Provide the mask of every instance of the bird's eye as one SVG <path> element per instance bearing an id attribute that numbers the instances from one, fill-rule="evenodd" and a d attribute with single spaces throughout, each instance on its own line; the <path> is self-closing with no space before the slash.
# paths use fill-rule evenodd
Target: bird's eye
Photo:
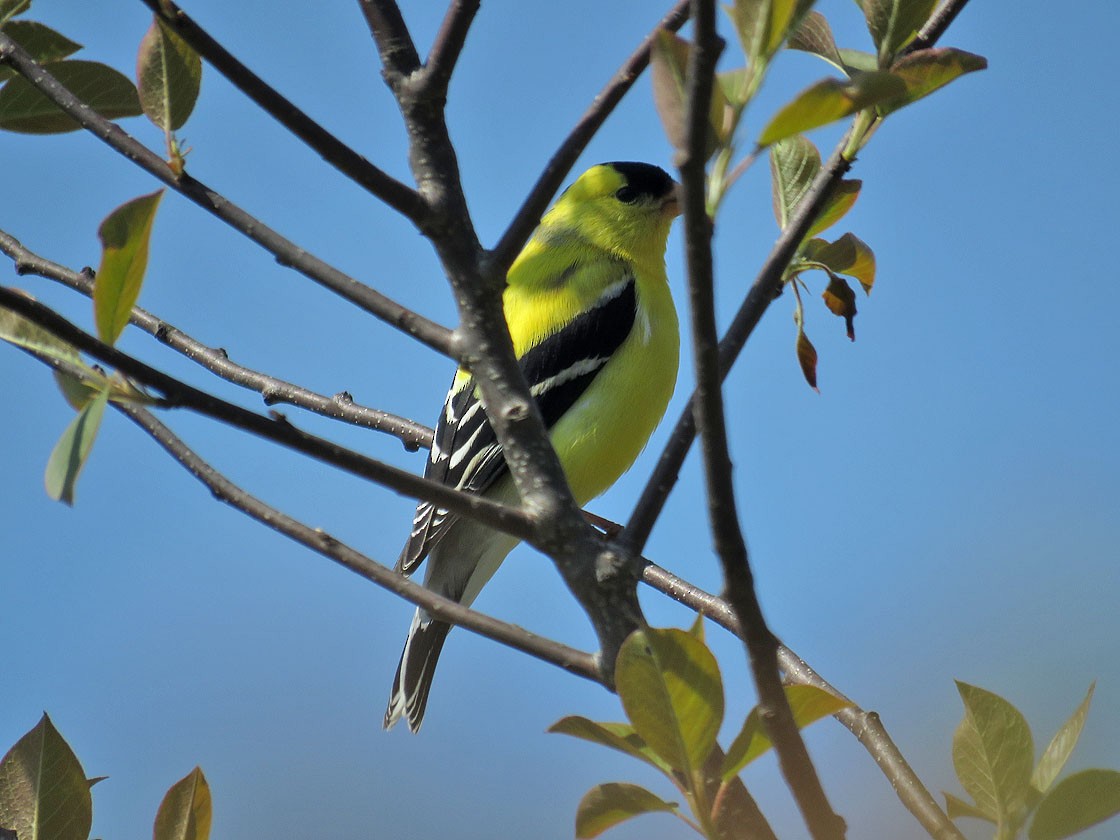
<path id="1" fill-rule="evenodd" d="M 628 204 L 634 203 L 638 197 L 638 193 L 633 187 L 626 185 L 618 189 L 615 193 L 615 197 L 621 202 Z"/>

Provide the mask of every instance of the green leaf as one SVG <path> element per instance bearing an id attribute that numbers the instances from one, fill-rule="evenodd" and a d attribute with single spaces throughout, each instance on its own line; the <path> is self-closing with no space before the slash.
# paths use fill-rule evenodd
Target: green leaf
<path id="1" fill-rule="evenodd" d="M 773 209 L 780 228 L 785 228 L 821 168 L 820 154 L 813 143 L 801 135 L 795 135 L 781 140 L 770 147 L 770 164 L 772 180 Z"/>
<path id="2" fill-rule="evenodd" d="M 855 341 L 854 324 L 854 318 L 857 313 L 855 294 L 847 282 L 837 276 L 830 276 L 830 281 L 822 295 L 824 301 L 828 309 L 835 315 L 845 320 L 847 335 L 851 341 Z"/>
<path id="3" fill-rule="evenodd" d="M 61 436 L 49 458 L 44 478 L 46 491 L 49 497 L 73 506 L 75 485 L 95 441 L 109 396 L 108 388 L 100 392 L 78 412 Z"/>
<path id="4" fill-rule="evenodd" d="M 701 641 L 683 630 L 646 628 L 632 633 L 620 648 L 615 671 L 616 687 L 625 710 L 638 736 L 674 769 L 689 775 L 701 766 L 712 750 L 723 717 L 724 701 L 722 682 L 715 657 Z"/>
<path id="5" fill-rule="evenodd" d="M 687 98 L 686 77 L 691 44 L 673 33 L 661 29 L 654 40 L 650 58 L 654 101 L 668 139 L 675 149 L 685 149 L 687 145 Z M 709 158 L 721 145 L 730 139 L 725 128 L 727 123 L 723 117 L 729 107 L 722 86 L 718 84 L 713 87 L 709 117 L 710 131 L 706 145 L 706 154 Z"/>
<path id="6" fill-rule="evenodd" d="M 46 63 L 60 60 L 81 49 L 81 45 L 72 41 L 59 33 L 40 23 L 33 21 L 16 20 L 3 25 L 3 31 L 31 55 L 34 60 L 40 63 Z M 0 82 L 16 75 L 15 71 L 7 66 L 0 66 Z M 0 11 L 0 19 L 4 15 Z"/>
<path id="7" fill-rule="evenodd" d="M 0 305 L 0 339 L 50 358 L 78 365 L 81 361 L 77 348 L 17 313 Z M 18 290 L 20 294 L 32 300 L 32 296 Z"/>
<path id="8" fill-rule="evenodd" d="M 980 56 L 953 48 L 932 48 L 911 53 L 898 60 L 891 68 L 890 72 L 900 78 L 905 86 L 905 95 L 879 104 L 879 113 L 884 116 L 926 96 L 965 74 L 987 69 L 987 60 Z"/>
<path id="9" fill-rule="evenodd" d="M 1095 687 L 1095 681 L 1089 688 L 1085 697 L 1070 717 L 1059 729 L 1045 750 L 1032 775 L 1031 784 L 1040 793 L 1046 793 L 1064 767 L 1077 743 L 1086 720 Z"/>
<path id="10" fill-rule="evenodd" d="M 187 776 L 175 783 L 166 793 L 160 805 L 154 824 L 153 840 L 207 840 L 210 833 L 212 813 L 210 789 L 201 768 L 196 766 Z"/>
<path id="11" fill-rule="evenodd" d="M 943 792 L 946 802 L 946 810 L 947 816 L 951 819 L 957 819 L 963 817 L 968 817 L 983 820 L 992 823 L 996 822 L 994 819 L 973 805 L 947 792 Z"/>
<path id="12" fill-rule="evenodd" d="M 724 759 L 720 774 L 725 781 L 734 777 L 746 766 L 771 748 L 772 744 L 763 727 L 759 708 L 755 707 L 749 714 L 739 735 L 734 739 Z M 810 685 L 784 685 L 784 691 L 799 730 L 820 719 L 832 715 L 845 708 L 850 707 L 852 703 L 832 693 Z"/>
<path id="13" fill-rule="evenodd" d="M 167 131 L 179 130 L 192 112 L 199 93 L 202 69 L 200 57 L 190 46 L 161 20 L 156 17 L 140 44 L 137 66 L 138 93 L 143 111 L 155 125 Z"/>
<path id="14" fill-rule="evenodd" d="M 576 819 L 576 838 L 594 838 L 608 829 L 638 815 L 655 812 L 675 812 L 678 806 L 674 803 L 667 802 L 646 789 L 637 785 L 624 783 L 600 784 L 588 791 L 579 804 Z"/>
<path id="15" fill-rule="evenodd" d="M 727 9 L 734 23 L 739 39 L 750 65 L 755 65 L 767 63 L 784 41 L 790 29 L 798 23 L 812 4 L 812 0 L 735 0 L 734 4 Z"/>
<path id="16" fill-rule="evenodd" d="M 810 11 L 791 34 L 787 44 L 787 48 L 806 52 L 816 55 L 840 69 L 846 72 L 845 64 L 839 52 L 829 25 L 825 17 L 817 11 Z"/>
<path id="17" fill-rule="evenodd" d="M 553 724 L 547 731 L 551 733 L 564 734 L 614 749 L 643 761 L 672 777 L 672 768 L 648 747 L 629 724 L 612 722 L 595 722 L 581 716 L 567 716 Z"/>
<path id="18" fill-rule="evenodd" d="M 862 185 L 862 181 L 858 179 L 843 179 L 836 184 L 824 207 L 806 235 L 811 237 L 825 230 L 833 225 L 848 213 L 858 198 Z"/>
<path id="19" fill-rule="evenodd" d="M 958 681 L 957 686 L 965 707 L 965 714 L 953 737 L 953 764 L 963 788 L 974 798 L 977 809 L 990 817 L 1002 827 L 1012 831 L 1016 830 L 1025 808 L 1033 763 L 1033 741 L 1029 727 L 1022 715 L 1012 704 L 996 694 Z"/>
<path id="20" fill-rule="evenodd" d="M 163 193 L 162 189 L 153 193 L 133 199 L 112 211 L 101 223 L 98 233 L 102 243 L 102 258 L 95 279 L 93 298 L 95 319 L 100 339 L 113 345 L 127 324 L 131 311 L 138 298 L 147 265 L 150 236 L 155 214 Z"/>
<path id="21" fill-rule="evenodd" d="M 1104 769 L 1090 769 L 1072 775 L 1062 780 L 1039 804 L 1028 834 L 1030 840 L 1060 840 L 1077 833 L 1120 813 L 1120 772 Z"/>
<path id="22" fill-rule="evenodd" d="M 907 89 L 900 78 L 888 72 L 860 72 L 856 71 L 850 80 L 830 79 L 821 80 L 803 91 L 775 115 L 763 131 L 758 141 L 759 146 L 770 145 L 786 137 L 826 125 L 877 103 L 902 96 Z"/>
<path id="23" fill-rule="evenodd" d="M 833 272 L 855 278 L 869 295 L 875 281 L 876 265 L 874 254 L 869 246 L 853 234 L 846 233 L 834 242 L 830 243 L 820 239 L 812 240 L 805 248 L 803 254 L 804 258 L 824 265 Z"/>
<path id="24" fill-rule="evenodd" d="M 139 115 L 141 111 L 136 89 L 128 78 L 108 66 L 95 62 L 79 60 L 67 60 L 43 65 L 62 85 L 106 119 Z M 80 129 L 80 125 L 35 88 L 24 77 L 15 77 L 0 88 L 0 129 L 31 134 L 63 133 Z"/>
<path id="25" fill-rule="evenodd" d="M 0 25 L 2 25 L 11 18 L 26 11 L 30 6 L 30 0 L 0 0 Z"/>
<path id="26" fill-rule="evenodd" d="M 87 840 L 92 822 L 92 803 L 89 786 L 80 763 L 70 747 L 45 713 L 38 724 L 22 737 L 0 761 L 0 824 L 16 832 L 20 840 Z"/>
<path id="27" fill-rule="evenodd" d="M 915 36 L 918 30 L 929 18 L 938 0 L 857 0 L 866 17 L 868 28 L 878 49 L 880 66 L 888 66 L 892 57 Z"/>
<path id="28" fill-rule="evenodd" d="M 875 55 L 864 51 L 841 48 L 838 50 L 844 66 L 843 69 L 848 75 L 852 75 L 853 71 L 872 72 L 878 70 L 878 61 Z"/>

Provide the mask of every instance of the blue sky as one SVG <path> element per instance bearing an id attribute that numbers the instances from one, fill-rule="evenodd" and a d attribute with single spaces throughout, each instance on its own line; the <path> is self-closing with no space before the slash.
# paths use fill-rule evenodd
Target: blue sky
<path id="1" fill-rule="evenodd" d="M 876 249 L 880 274 L 872 297 L 860 300 L 854 345 L 813 293 L 806 324 L 820 354 L 820 395 L 806 387 L 796 367 L 790 298 L 774 303 L 726 385 L 737 490 L 763 605 L 775 631 L 838 687 L 878 712 L 930 789 L 957 791 L 949 750 L 961 710 L 954 678 L 1004 694 L 1028 715 L 1039 751 L 1096 679 L 1095 707 L 1071 768 L 1120 765 L 1120 622 L 1115 607 L 1120 578 L 1120 426 L 1113 347 L 1120 292 L 1101 247 L 1115 218 L 1116 99 L 1109 60 L 1119 15 L 1109 4 L 1080 4 L 1077 20 L 1059 21 L 1051 3 L 970 4 L 943 42 L 987 56 L 991 66 L 888 120 L 855 166 L 864 191 L 837 233 L 850 229 Z M 598 781 L 660 782 L 620 756 L 543 731 L 567 713 L 618 720 L 616 698 L 554 668 L 458 630 L 447 645 L 422 735 L 380 731 L 380 718 L 412 607 L 220 505 L 132 425 L 110 412 L 71 510 L 46 499 L 40 481 L 48 453 L 70 417 L 48 374 L 21 352 L 0 347 L 0 523 L 1 746 L 12 744 L 47 709 L 92 775 L 109 775 L 95 790 L 95 836 L 143 836 L 167 787 L 199 763 L 213 786 L 216 838 L 396 836 L 569 838 L 579 796 Z M 335 299 L 173 194 L 161 206 L 142 306 L 250 367 L 431 423 L 450 376 L 449 363 Z M 449 120 L 473 217 L 484 242 L 493 244 L 562 137 L 662 10 L 648 2 L 520 4 L 494 0 L 481 11 L 451 89 Z M 321 257 L 448 326 L 454 309 L 432 252 L 421 237 L 260 114 L 215 73 L 207 71 L 197 112 L 185 128 L 191 172 Z M 233 52 L 377 164 L 407 179 L 405 137 L 356 5 L 194 1 L 185 8 Z M 98 262 L 97 223 L 111 209 L 154 183 L 88 135 L 32 137 L 0 134 L 0 226 L 43 255 L 76 268 Z M 413 502 L 184 413 L 165 420 L 207 459 L 271 503 L 391 564 L 406 534 Z M 809 732 L 810 749 L 853 838 L 922 836 L 868 756 L 843 727 L 824 721 Z M 581 648 L 593 647 L 592 632 L 545 559 L 519 548 L 480 599 L 479 608 Z M 721 324 L 728 321 L 776 235 L 765 165 L 748 172 L 724 206 L 715 241 Z M 36 2 L 31 14 L 86 45 L 82 55 L 129 71 L 149 17 L 141 4 Z M 697 584 L 719 589 L 693 456 L 646 553 Z M 575 167 L 613 159 L 672 160 L 643 78 Z M 750 134 L 792 93 L 829 71 L 824 64 L 796 53 L 782 56 L 746 124 Z M 749 768 L 745 779 L 783 839 L 805 836 L 770 757 Z M 130 329 L 120 344 L 142 358 L 254 408 L 260 403 Z M 393 440 L 290 411 L 292 421 L 412 470 L 423 464 Z M 712 628 L 729 695 L 728 739 L 754 701 L 740 645 Z M 653 463 L 663 428 L 633 471 L 591 509 L 624 520 Z M 22 286 L 89 327 L 90 305 L 41 280 L 8 272 L 2 282 Z M 822 2 L 842 46 L 866 48 L 869 39 L 853 3 Z M 654 815 L 607 835 L 621 839 L 689 837 L 682 824 Z M 684 626 L 691 616 L 648 590 L 642 597 L 652 624 Z M 423 50 L 439 25 L 434 3 L 403 4 Z M 684 315 L 682 247 L 675 231 L 666 261 Z M 125 127 L 153 147 L 161 138 L 145 121 Z M 670 417 L 692 388 L 687 357 Z M 827 153 L 837 133 L 812 135 Z"/>

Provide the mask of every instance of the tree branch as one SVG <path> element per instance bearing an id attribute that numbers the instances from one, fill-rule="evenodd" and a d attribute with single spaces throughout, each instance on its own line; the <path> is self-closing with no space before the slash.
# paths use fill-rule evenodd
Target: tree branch
<path id="1" fill-rule="evenodd" d="M 347 392 L 330 397 L 232 362 L 224 349 L 207 346 L 140 307 L 133 307 L 129 321 L 161 342 L 225 380 L 261 394 L 266 405 L 289 404 L 354 425 L 386 433 L 398 438 L 409 451 L 430 447 L 433 434 L 432 430 L 423 425 L 385 411 L 355 404 Z M 17 274 L 31 274 L 55 281 L 92 298 L 94 282 L 93 273 L 88 269 L 76 272 L 33 253 L 8 233 L 0 229 L 0 251 L 13 259 Z"/>
<path id="2" fill-rule="evenodd" d="M 426 212 L 426 207 L 416 191 L 392 177 L 336 137 L 263 80 L 230 53 L 171 0 L 140 0 L 241 92 L 344 175 L 419 226 Z"/>
<path id="3" fill-rule="evenodd" d="M 451 0 L 424 67 L 425 84 L 429 86 L 433 94 L 446 95 L 449 82 L 464 45 L 467 34 L 480 5 L 480 0 Z"/>
<path id="4" fill-rule="evenodd" d="M 720 344 L 721 381 L 731 369 L 770 303 L 781 294 L 784 273 L 798 247 L 834 190 L 854 162 L 843 155 L 854 134 L 850 127 L 841 139 L 799 203 L 794 214 L 776 241 Z M 636 554 L 640 554 L 658 517 L 679 476 L 679 471 L 696 435 L 694 416 L 695 393 L 681 413 L 619 541 Z M 934 45 L 968 0 L 949 0 L 921 29 L 916 42 L 928 47 Z"/>
<path id="5" fill-rule="evenodd" d="M 383 64 L 383 77 L 387 72 L 405 77 L 421 67 L 420 58 L 407 27 L 404 22 L 397 4 L 391 0 L 359 0 L 359 4 L 376 45 Z"/>
<path id="6" fill-rule="evenodd" d="M 113 404 L 116 408 L 150 435 L 179 463 L 207 487 L 216 498 L 272 529 L 326 557 L 364 578 L 421 607 L 439 620 L 455 624 L 592 681 L 600 681 L 594 656 L 532 633 L 520 627 L 478 612 L 437 594 L 363 555 L 320 529 L 314 529 L 275 509 L 243 490 L 204 461 L 149 412 L 131 405 Z"/>
<path id="7" fill-rule="evenodd" d="M 296 245 L 218 193 L 187 174 L 177 176 L 159 156 L 127 134 L 120 127 L 100 116 L 63 86 L 5 33 L 0 32 L 0 65 L 7 64 L 85 129 L 167 185 L 228 224 L 273 254 L 280 264 L 291 267 L 352 303 L 445 355 L 452 355 L 453 343 L 448 329 L 404 307 L 368 286 L 347 275 Z"/>
<path id="8" fill-rule="evenodd" d="M 504 272 L 511 264 L 538 223 L 549 202 L 580 155 L 608 117 L 648 65 L 653 42 L 660 30 L 677 31 L 688 20 L 690 0 L 679 0 L 624 63 L 607 84 L 595 97 L 588 109 L 551 158 L 499 241 L 489 255 L 495 270 Z"/>
<path id="9" fill-rule="evenodd" d="M 157 370 L 86 333 L 42 304 L 0 285 L 0 307 L 14 311 L 80 350 L 113 367 L 132 379 L 163 394 L 162 408 L 186 408 L 280 444 L 352 474 L 378 483 L 404 495 L 429 501 L 537 545 L 533 520 L 522 511 L 473 494 L 466 493 L 381 462 L 322 438 L 300 431 L 283 418 L 268 418 L 213 396 Z"/>
<path id="10" fill-rule="evenodd" d="M 696 380 L 694 412 L 701 438 L 710 527 L 723 570 L 727 598 L 739 620 L 759 698 L 760 719 L 776 750 L 780 768 L 814 839 L 843 838 L 845 822 L 833 812 L 799 732 L 781 684 L 777 655 L 778 643 L 766 624 L 757 596 L 736 505 L 721 386 L 711 247 L 712 223 L 706 211 L 705 172 L 710 106 L 716 62 L 722 47 L 715 29 L 715 0 L 693 0 L 692 17 L 695 33 L 687 70 L 687 144 L 680 161 L 689 292 Z"/>

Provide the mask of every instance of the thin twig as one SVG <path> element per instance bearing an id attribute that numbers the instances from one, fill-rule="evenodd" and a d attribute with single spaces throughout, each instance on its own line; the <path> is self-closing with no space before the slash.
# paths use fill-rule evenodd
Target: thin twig
<path id="1" fill-rule="evenodd" d="M 418 476 L 298 429 L 285 419 L 265 417 L 190 386 L 89 335 L 44 305 L 8 288 L 0 286 L 0 307 L 10 309 L 75 347 L 162 395 L 161 408 L 186 408 L 280 444 L 348 472 L 378 483 L 406 496 L 430 501 L 536 545 L 534 521 L 522 511 Z"/>
<path id="2" fill-rule="evenodd" d="M 694 410 L 701 439 L 709 520 L 715 548 L 723 569 L 727 598 L 739 620 L 759 700 L 760 717 L 777 753 L 779 766 L 813 839 L 843 838 L 846 824 L 833 812 L 802 739 L 781 683 L 777 654 L 778 643 L 766 624 L 757 595 L 736 505 L 721 385 L 711 245 L 712 223 L 706 211 L 705 180 L 706 147 L 709 130 L 709 108 L 714 82 L 715 65 L 722 47 L 715 31 L 715 0 L 693 0 L 694 43 L 689 57 L 687 80 L 687 144 L 680 163 L 696 390 Z"/>
<path id="3" fill-rule="evenodd" d="M 149 412 L 129 404 L 114 404 L 116 408 L 148 433 L 179 463 L 207 487 L 216 498 L 243 512 L 263 524 L 424 609 L 438 620 L 452 623 L 593 681 L 600 681 L 594 656 L 463 606 L 457 602 L 439 595 L 363 555 L 320 529 L 314 529 L 271 507 L 239 487 L 203 460 Z"/>
<path id="4" fill-rule="evenodd" d="M 7 64 L 21 74 L 27 81 L 85 129 L 167 185 L 228 224 L 273 254 L 280 264 L 291 267 L 352 303 L 445 355 L 453 355 L 452 335 L 448 329 L 406 308 L 368 286 L 347 275 L 296 245 L 218 193 L 187 174 L 176 175 L 159 156 L 130 136 L 114 123 L 102 117 L 63 86 L 5 33 L 0 32 L 0 64 Z"/>
<path id="5" fill-rule="evenodd" d="M 409 451 L 430 447 L 433 434 L 431 429 L 421 424 L 381 410 L 356 404 L 347 392 L 331 397 L 316 393 L 300 386 L 232 362 L 224 349 L 207 346 L 156 316 L 139 307 L 133 307 L 129 321 L 164 344 L 229 382 L 259 393 L 267 405 L 288 404 L 354 425 L 386 433 L 398 438 Z M 12 259 L 18 274 L 31 274 L 56 281 L 91 298 L 94 284 L 93 274 L 87 269 L 76 272 L 33 253 L 8 233 L 0 229 L 0 251 Z"/>
<path id="6" fill-rule="evenodd" d="M 720 370 L 724 379 L 738 358 L 751 334 L 772 301 L 780 294 L 785 270 L 814 221 L 853 162 L 845 157 L 844 152 L 853 137 L 851 127 L 841 139 L 799 203 L 794 214 L 776 241 L 720 344 Z M 693 410 L 695 394 L 678 420 L 620 538 L 620 542 L 636 554 L 640 554 L 658 517 L 679 476 L 679 471 L 695 437 Z M 931 47 L 940 37 L 949 23 L 969 0 L 949 0 L 922 29 L 916 41 Z"/>
<path id="7" fill-rule="evenodd" d="M 421 227 L 427 208 L 418 193 L 377 167 L 322 126 L 273 88 L 230 53 L 171 0 L 140 0 L 239 90 L 340 172 L 416 224 Z"/>
<path id="8" fill-rule="evenodd" d="M 383 75 L 390 73 L 404 77 L 421 67 L 420 58 L 407 27 L 404 22 L 397 4 L 391 0 L 359 0 L 359 4 L 376 45 L 383 64 Z"/>
<path id="9" fill-rule="evenodd" d="M 451 0 L 424 67 L 425 84 L 430 85 L 433 91 L 441 91 L 445 94 L 453 71 L 463 48 L 467 34 L 480 5 L 480 0 Z"/>
<path id="10" fill-rule="evenodd" d="M 688 20 L 690 0 L 679 0 L 624 63 L 607 84 L 596 96 L 587 110 L 551 158 L 499 241 L 490 254 L 490 259 L 497 270 L 506 271 L 536 226 L 551 199 L 576 161 L 607 118 L 648 65 L 653 42 L 660 30 L 677 31 Z"/>

